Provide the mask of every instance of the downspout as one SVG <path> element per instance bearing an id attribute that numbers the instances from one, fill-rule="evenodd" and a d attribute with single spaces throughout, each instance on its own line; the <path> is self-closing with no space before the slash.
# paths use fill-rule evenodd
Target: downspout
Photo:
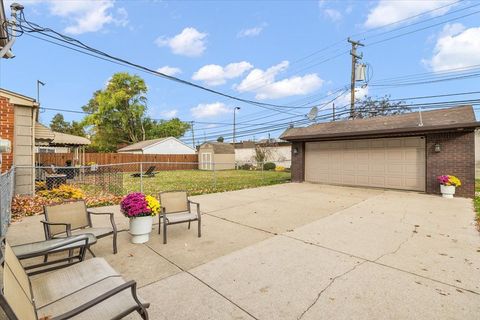
<path id="1" fill-rule="evenodd" d="M 35 165 L 35 127 L 38 116 L 38 109 L 39 105 L 36 101 L 33 106 L 32 123 L 32 195 L 35 195 L 35 182 L 36 178 Z"/>

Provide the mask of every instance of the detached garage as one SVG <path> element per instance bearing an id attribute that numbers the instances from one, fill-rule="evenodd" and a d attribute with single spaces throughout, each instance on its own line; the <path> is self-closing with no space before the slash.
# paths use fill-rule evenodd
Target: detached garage
<path id="1" fill-rule="evenodd" d="M 448 174 L 455 175 L 461 179 L 463 184 L 457 191 L 458 196 L 474 197 L 475 158 L 474 151 L 474 130 L 480 126 L 476 120 L 472 106 L 463 106 L 454 108 L 411 113 L 393 116 L 388 116 L 314 124 L 308 127 L 288 129 L 280 138 L 292 142 L 292 181 L 300 182 L 305 181 L 310 182 L 340 185 L 373 187 L 420 191 L 430 193 L 439 193 L 439 186 L 436 180 L 437 175 Z"/>

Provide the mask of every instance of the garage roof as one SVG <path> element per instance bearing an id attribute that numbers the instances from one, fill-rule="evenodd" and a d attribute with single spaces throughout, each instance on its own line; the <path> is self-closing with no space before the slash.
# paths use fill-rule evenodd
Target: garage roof
<path id="1" fill-rule="evenodd" d="M 391 116 L 380 116 L 371 118 L 339 121 L 320 123 L 301 128 L 289 128 L 281 135 L 281 139 L 290 141 L 316 139 L 341 138 L 375 135 L 383 135 L 405 133 L 410 134 L 431 131 L 444 131 L 480 127 L 480 123 L 476 121 L 475 114 L 472 106 L 460 106 L 458 107 L 427 111 L 420 112 L 415 112 Z"/>

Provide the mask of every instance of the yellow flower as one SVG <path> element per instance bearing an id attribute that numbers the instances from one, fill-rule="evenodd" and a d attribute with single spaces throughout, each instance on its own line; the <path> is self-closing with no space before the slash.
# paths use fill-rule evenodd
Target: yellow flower
<path id="1" fill-rule="evenodd" d="M 152 216 L 157 215 L 160 211 L 160 204 L 158 200 L 152 196 L 148 195 L 144 197 L 147 203 L 147 207 L 152 211 Z"/>
<path id="2" fill-rule="evenodd" d="M 449 180 L 448 185 L 454 186 L 457 187 L 461 186 L 461 183 L 460 179 L 455 176 L 451 175 L 449 175 Z"/>

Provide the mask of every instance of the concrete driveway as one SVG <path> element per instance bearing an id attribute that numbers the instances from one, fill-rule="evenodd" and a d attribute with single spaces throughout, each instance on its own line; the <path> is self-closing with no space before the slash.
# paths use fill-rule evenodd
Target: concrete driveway
<path id="1" fill-rule="evenodd" d="M 121 232 L 119 239 L 120 252 L 116 255 L 111 254 L 111 242 L 102 239 L 93 247 L 98 256 L 104 256 L 119 272 L 139 282 L 139 296 L 152 303 L 149 312 L 152 319 L 477 319 L 480 312 L 480 236 L 474 225 L 474 214 L 471 200 L 459 198 L 448 200 L 435 196 L 414 193 L 295 183 L 194 197 L 203 207 L 203 238 L 196 238 L 194 229 L 189 231 L 182 225 L 173 226 L 169 231 L 168 245 L 163 245 L 159 236 L 154 232 L 146 245 L 130 245 L 128 232 Z M 27 229 L 40 228 L 34 217 L 11 226 L 8 237 L 12 243 L 24 242 Z M 120 227 L 125 227 L 126 220 L 118 214 L 117 221 Z"/>

